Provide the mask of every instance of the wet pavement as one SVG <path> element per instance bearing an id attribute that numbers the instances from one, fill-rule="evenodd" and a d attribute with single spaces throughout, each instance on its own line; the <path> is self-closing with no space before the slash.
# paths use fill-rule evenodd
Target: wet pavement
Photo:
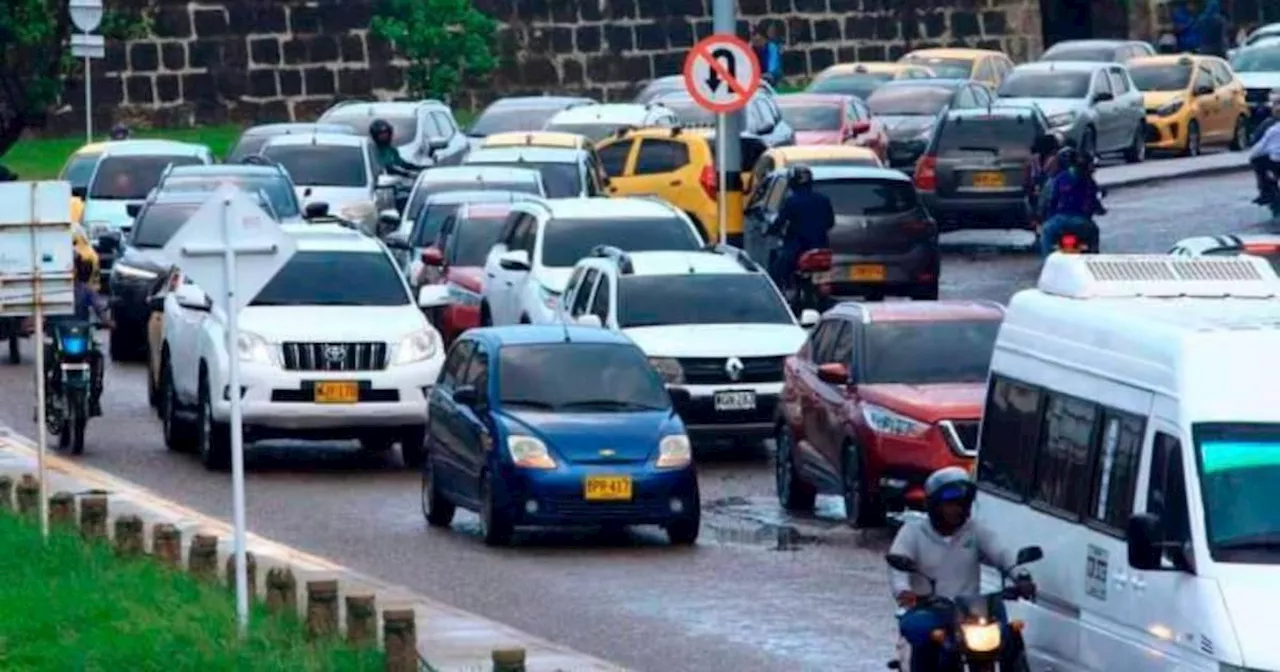
<path id="1" fill-rule="evenodd" d="M 891 650 L 893 626 L 882 556 L 890 540 L 890 531 L 853 531 L 843 524 L 840 502 L 823 500 L 813 517 L 788 517 L 777 508 L 770 464 L 760 451 L 743 448 L 741 457 L 720 455 L 703 462 L 701 480 L 705 511 L 702 541 L 693 549 L 670 548 L 656 529 L 620 534 L 556 532 L 521 536 L 513 549 L 487 549 L 478 538 L 476 518 L 462 512 L 451 531 L 428 530 L 419 511 L 419 478 L 401 469 L 394 457 L 362 456 L 346 446 L 272 445 L 250 449 L 247 518 L 256 533 L 325 557 L 456 606 L 635 669 L 674 672 L 701 670 L 881 670 Z M 129 480 L 209 515 L 230 518 L 229 478 L 206 472 L 192 456 L 167 453 L 147 402 L 142 365 L 112 366 L 107 374 L 106 416 L 90 422 L 86 454 L 78 461 Z M 1116 191 L 1107 202 L 1111 213 L 1101 221 L 1104 252 L 1162 252 L 1183 236 L 1259 230 L 1263 210 L 1248 204 L 1254 193 L 1248 176 L 1230 175 Z M 964 232 L 947 236 L 942 297 L 1004 300 L 1034 282 L 1040 266 L 1023 234 Z M 0 364 L 0 422 L 33 437 L 30 355 L 19 367 Z"/>

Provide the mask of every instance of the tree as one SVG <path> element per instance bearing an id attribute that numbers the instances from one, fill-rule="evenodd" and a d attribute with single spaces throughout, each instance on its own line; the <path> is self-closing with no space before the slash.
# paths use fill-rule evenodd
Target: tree
<path id="1" fill-rule="evenodd" d="M 497 66 L 493 48 L 497 22 L 477 9 L 471 0 L 383 0 L 372 21 L 371 30 L 374 35 L 390 42 L 398 54 L 409 62 L 406 78 L 410 95 L 417 97 L 447 98 L 457 92 L 464 76 L 481 78 Z"/>

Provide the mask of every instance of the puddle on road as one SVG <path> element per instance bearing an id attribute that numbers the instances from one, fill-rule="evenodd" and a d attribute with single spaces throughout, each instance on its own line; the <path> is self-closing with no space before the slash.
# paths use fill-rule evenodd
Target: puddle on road
<path id="1" fill-rule="evenodd" d="M 819 545 L 877 549 L 887 546 L 896 530 L 896 521 L 891 521 L 889 528 L 857 531 L 847 524 L 842 500 L 838 497 L 820 496 L 812 514 L 797 514 L 784 511 L 772 497 L 728 497 L 703 503 L 704 525 L 711 533 L 708 537 L 720 543 L 757 546 L 779 551 L 797 551 L 809 546 Z"/>

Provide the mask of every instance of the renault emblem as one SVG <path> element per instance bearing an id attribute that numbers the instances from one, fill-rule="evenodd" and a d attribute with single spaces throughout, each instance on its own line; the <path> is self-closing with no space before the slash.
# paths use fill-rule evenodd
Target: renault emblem
<path id="1" fill-rule="evenodd" d="M 729 378 L 733 382 L 738 382 L 740 379 L 744 369 L 745 368 L 743 363 L 738 357 L 730 357 L 725 364 L 725 370 Z"/>
<path id="2" fill-rule="evenodd" d="M 344 362 L 346 357 L 346 349 L 340 345 L 327 345 L 324 350 L 324 354 L 326 361 L 332 364 L 340 364 Z"/>
<path id="3" fill-rule="evenodd" d="M 599 455 L 602 457 L 612 457 L 616 455 L 616 451 L 612 449 L 606 449 L 608 448 L 599 450 Z"/>

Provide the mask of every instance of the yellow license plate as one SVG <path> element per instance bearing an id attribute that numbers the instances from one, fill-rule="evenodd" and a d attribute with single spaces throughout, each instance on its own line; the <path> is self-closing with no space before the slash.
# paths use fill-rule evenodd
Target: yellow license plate
<path id="1" fill-rule="evenodd" d="M 886 274 L 885 267 L 881 265 L 855 265 L 850 268 L 849 275 L 850 279 L 856 281 L 872 281 L 877 282 L 885 280 Z"/>
<path id="2" fill-rule="evenodd" d="M 1006 180 L 1004 174 L 997 172 L 982 172 L 974 175 L 974 186 L 981 188 L 1000 188 L 1006 186 Z"/>
<path id="3" fill-rule="evenodd" d="M 628 476 L 589 476 L 585 478 L 584 489 L 584 498 L 589 501 L 626 501 L 632 499 L 632 479 Z"/>
<path id="4" fill-rule="evenodd" d="M 315 384 L 314 393 L 314 399 L 316 403 L 327 404 L 353 404 L 359 401 L 359 387 L 356 382 L 348 381 L 322 381 Z"/>

